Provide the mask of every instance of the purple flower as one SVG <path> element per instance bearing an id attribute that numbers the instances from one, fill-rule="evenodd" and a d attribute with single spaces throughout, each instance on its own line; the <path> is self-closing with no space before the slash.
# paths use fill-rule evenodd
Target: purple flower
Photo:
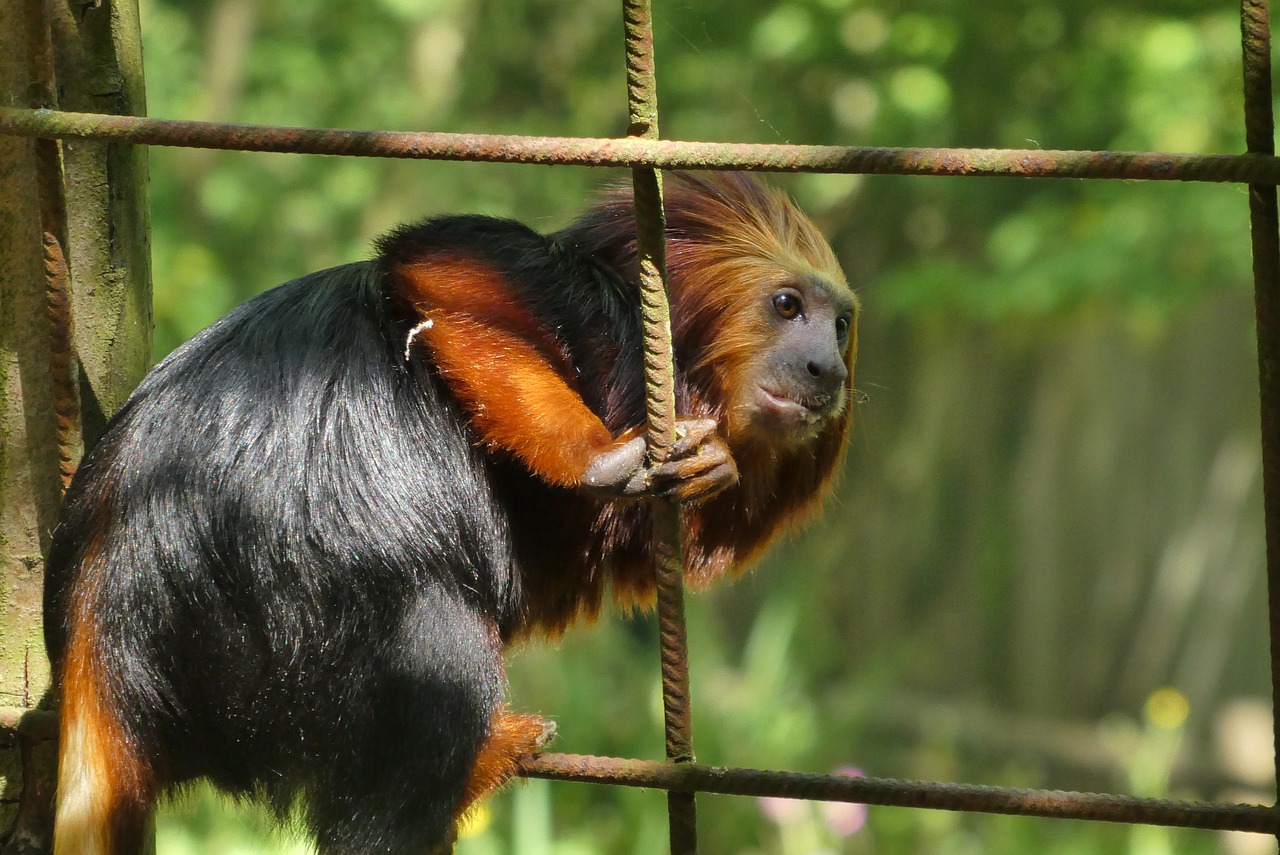
<path id="1" fill-rule="evenodd" d="M 757 800 L 760 811 L 767 820 L 776 825 L 783 826 L 792 824 L 800 820 L 806 814 L 806 802 L 801 800 L 779 797 L 762 797 Z"/>
<path id="2" fill-rule="evenodd" d="M 821 815 L 831 833 L 841 838 L 851 836 L 863 828 L 868 818 L 868 805 L 839 802 L 822 802 L 820 806 Z M 813 816 L 806 800 L 777 797 L 762 797 L 757 799 L 759 809 L 766 820 L 779 827 L 785 827 L 805 821 Z M 861 769 L 851 766 L 842 766 L 832 771 L 835 776 L 861 777 L 865 774 Z"/>
<path id="3" fill-rule="evenodd" d="M 839 802 L 824 802 L 821 806 L 822 814 L 827 825 L 833 834 L 842 838 L 853 835 L 863 828 L 868 818 L 868 808 L 867 804 Z M 849 766 L 843 766 L 834 770 L 832 774 L 850 777 L 861 777 L 865 774 L 860 768 Z"/>

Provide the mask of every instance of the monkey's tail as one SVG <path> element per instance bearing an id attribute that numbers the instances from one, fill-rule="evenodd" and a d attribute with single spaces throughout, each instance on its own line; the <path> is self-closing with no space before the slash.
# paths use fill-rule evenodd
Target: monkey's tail
<path id="1" fill-rule="evenodd" d="M 73 632 L 62 672 L 61 721 L 53 855 L 136 855 L 142 850 L 157 788 L 151 764 L 142 756 L 136 739 L 130 739 L 113 700 L 104 687 L 101 668 L 96 666 L 92 640 L 85 632 Z"/>

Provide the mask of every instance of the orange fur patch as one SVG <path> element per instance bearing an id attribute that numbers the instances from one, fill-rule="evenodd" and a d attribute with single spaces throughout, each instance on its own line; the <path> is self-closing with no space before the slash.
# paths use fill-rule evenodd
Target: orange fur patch
<path id="1" fill-rule="evenodd" d="M 573 387 L 571 368 L 552 332 L 514 294 L 502 275 L 479 261 L 449 256 L 434 256 L 395 271 L 404 295 L 431 324 L 419 334 L 432 353 L 436 366 L 470 416 L 471 422 L 488 446 L 512 453 L 545 482 L 561 486 L 576 486 L 594 456 L 614 445 L 613 437 Z"/>
<path id="2" fill-rule="evenodd" d="M 103 689 L 93 654 L 95 640 L 92 625 L 79 619 L 72 628 L 70 643 L 62 670 L 61 724 L 54 842 L 54 855 L 132 855 L 139 850 L 156 789 L 150 768 L 130 742 L 112 712 L 111 700 Z"/>
<path id="3" fill-rule="evenodd" d="M 503 708 L 491 717 L 488 737 L 481 747 L 458 808 L 458 816 L 462 815 L 481 798 L 502 785 L 517 773 L 520 760 L 540 751 L 550 723 L 536 716 L 515 713 Z"/>

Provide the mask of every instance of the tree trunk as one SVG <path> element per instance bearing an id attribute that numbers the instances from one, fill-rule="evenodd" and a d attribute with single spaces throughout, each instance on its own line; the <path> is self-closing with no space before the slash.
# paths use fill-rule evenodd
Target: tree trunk
<path id="1" fill-rule="evenodd" d="M 91 142 L 59 143 L 0 137 L 0 390 L 0 675 L 0 842 L 3 853 L 48 851 L 56 732 L 49 669 L 41 637 L 41 596 L 43 569 L 65 479 L 85 445 L 91 445 L 146 370 L 150 357 L 151 309 L 145 149 Z M 0 96 L 5 104 L 140 115 L 144 112 L 140 37 L 136 0 L 10 0 L 0 4 Z"/>

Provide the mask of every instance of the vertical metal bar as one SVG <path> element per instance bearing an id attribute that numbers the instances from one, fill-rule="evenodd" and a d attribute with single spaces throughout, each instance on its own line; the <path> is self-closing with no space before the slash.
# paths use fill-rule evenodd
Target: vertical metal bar
<path id="1" fill-rule="evenodd" d="M 676 438 L 672 344 L 668 302 L 665 287 L 665 226 L 660 173 L 652 169 L 634 169 L 633 177 L 645 344 L 646 398 L 651 459 L 664 460 Z M 693 761 L 683 586 L 682 535 L 678 505 L 664 501 L 652 502 L 654 571 L 656 576 L 667 758 L 674 763 Z M 623 0 L 630 136 L 658 139 L 656 80 L 654 70 L 651 7 L 648 0 Z M 677 855 L 696 853 L 696 809 L 693 793 L 668 792 L 671 851 Z"/>
<path id="2" fill-rule="evenodd" d="M 1263 476 L 1273 705 L 1276 750 L 1280 753 L 1280 219 L 1277 215 L 1277 191 L 1274 185 L 1249 185 L 1260 389 Z M 1241 9 L 1246 140 L 1249 153 L 1271 155 L 1275 153 L 1270 50 L 1271 46 L 1268 0 L 1242 0 Z M 1280 754 L 1277 758 L 1277 790 L 1280 794 Z"/>
<path id="3" fill-rule="evenodd" d="M 50 329 L 50 369 L 54 387 L 55 428 L 59 463 L 60 488 L 65 494 L 77 465 L 80 448 L 79 423 L 79 402 L 73 341 L 73 325 L 70 301 L 67 218 L 61 142 L 50 139 L 38 139 L 35 144 L 40 202 L 41 225 Z M 40 12 L 32 20 L 31 45 L 36 83 L 35 97 L 39 107 L 57 110 L 56 73 L 51 30 L 47 3 L 31 3 L 32 10 Z"/>

